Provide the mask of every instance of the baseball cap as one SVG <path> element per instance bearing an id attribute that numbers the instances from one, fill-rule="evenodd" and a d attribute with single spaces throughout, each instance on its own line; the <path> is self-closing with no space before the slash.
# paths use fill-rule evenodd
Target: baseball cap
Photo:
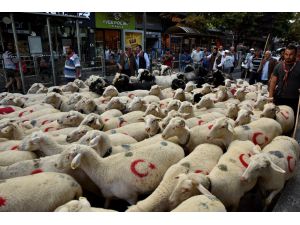
<path id="1" fill-rule="evenodd" d="M 256 49 L 252 48 L 251 47 L 250 51 L 254 51 Z"/>

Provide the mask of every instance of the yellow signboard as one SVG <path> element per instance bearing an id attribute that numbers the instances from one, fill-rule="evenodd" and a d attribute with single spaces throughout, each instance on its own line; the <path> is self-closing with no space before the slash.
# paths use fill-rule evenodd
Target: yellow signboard
<path id="1" fill-rule="evenodd" d="M 124 31 L 124 47 L 126 46 L 130 46 L 134 49 L 135 48 L 139 45 L 143 46 L 144 41 L 143 38 L 143 32 L 141 31 Z"/>

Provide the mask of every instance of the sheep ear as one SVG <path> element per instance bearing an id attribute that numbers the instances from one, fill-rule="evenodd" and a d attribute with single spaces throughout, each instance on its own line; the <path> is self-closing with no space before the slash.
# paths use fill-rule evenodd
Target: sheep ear
<path id="1" fill-rule="evenodd" d="M 213 194 L 209 191 L 201 184 L 200 183 L 197 187 L 199 191 L 203 194 L 207 196 L 213 196 Z"/>
<path id="2" fill-rule="evenodd" d="M 232 125 L 230 124 L 232 123 L 227 122 L 227 129 L 232 133 L 234 133 L 234 129 Z"/>
<path id="3" fill-rule="evenodd" d="M 78 154 L 74 157 L 74 158 L 71 163 L 71 168 L 74 169 L 78 168 L 80 165 L 82 154 L 80 153 Z"/>
<path id="4" fill-rule="evenodd" d="M 102 136 L 96 136 L 96 137 L 92 139 L 89 143 L 89 146 L 92 147 L 96 147 L 98 144 L 101 137 Z"/>
<path id="5" fill-rule="evenodd" d="M 273 162 L 271 160 L 271 168 L 276 171 L 280 173 L 285 174 L 286 172 L 286 171 L 282 169 L 282 168 L 278 166 Z"/>
<path id="6" fill-rule="evenodd" d="M 260 146 L 259 145 L 255 145 L 252 150 L 253 150 L 253 153 L 256 154 L 260 154 L 262 150 Z"/>
<path id="7" fill-rule="evenodd" d="M 279 113 L 280 112 L 280 108 L 277 106 L 275 107 L 276 113 Z"/>

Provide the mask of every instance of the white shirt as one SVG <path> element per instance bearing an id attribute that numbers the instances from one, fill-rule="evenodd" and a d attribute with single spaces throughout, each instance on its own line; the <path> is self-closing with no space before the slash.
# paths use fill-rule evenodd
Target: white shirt
<path id="1" fill-rule="evenodd" d="M 144 53 L 144 58 L 146 62 L 146 69 L 149 69 L 150 67 L 150 62 L 148 54 L 145 52 Z M 141 57 L 136 57 L 137 68 L 138 67 L 139 69 L 139 58 Z"/>
<path id="2" fill-rule="evenodd" d="M 224 66 L 224 68 L 230 68 L 234 66 L 234 56 L 227 55 L 224 57 L 222 57 L 223 61 L 221 59 L 221 63 L 217 66 L 219 67 Z"/>
<path id="3" fill-rule="evenodd" d="M 268 73 L 269 65 L 269 61 L 267 61 L 264 65 L 262 72 L 261 80 L 268 80 Z"/>
<path id="4" fill-rule="evenodd" d="M 194 50 L 191 55 L 192 60 L 193 58 L 194 63 L 199 63 L 204 56 L 204 52 L 202 51 L 196 52 L 198 51 Z"/>

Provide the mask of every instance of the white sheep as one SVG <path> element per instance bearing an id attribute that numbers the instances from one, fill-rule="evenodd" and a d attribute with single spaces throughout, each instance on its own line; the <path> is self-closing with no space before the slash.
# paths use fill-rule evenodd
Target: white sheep
<path id="1" fill-rule="evenodd" d="M 265 104 L 264 107 L 262 114 L 261 112 L 261 117 L 265 117 L 275 119 L 281 125 L 283 134 L 287 134 L 293 130 L 295 119 L 294 112 L 292 108 L 286 105 L 281 105 L 277 106 L 272 103 L 267 103 L 269 104 Z"/>
<path id="2" fill-rule="evenodd" d="M 128 111 L 145 111 L 147 107 L 146 103 L 147 105 L 147 103 L 139 97 L 134 97 L 132 101 L 129 103 L 128 107 Z"/>
<path id="3" fill-rule="evenodd" d="M 163 110 L 161 110 L 160 106 L 156 103 L 152 103 L 148 105 L 145 111 L 144 116 L 151 115 L 152 115 L 159 118 L 164 118 L 166 116 L 166 112 Z"/>
<path id="4" fill-rule="evenodd" d="M 299 145 L 296 140 L 286 136 L 279 136 L 274 138 L 272 142 L 265 147 L 262 152 L 258 152 L 258 154 L 253 155 L 250 159 L 249 165 L 240 178 L 245 182 L 253 180 L 258 179 L 259 186 L 265 194 L 268 193 L 268 196 L 266 196 L 266 207 L 271 203 L 273 198 L 282 190 L 284 186 L 286 181 L 295 175 L 296 171 L 296 166 L 299 158 L 300 150 Z"/>
<path id="5" fill-rule="evenodd" d="M 146 146 L 138 151 L 129 151 L 125 153 L 121 153 L 107 158 L 101 158 L 90 148 L 84 145 L 70 146 L 60 155 L 60 161 L 57 165 L 58 168 L 71 168 L 75 169 L 79 167 L 83 169 L 98 186 L 101 190 L 102 194 L 106 198 L 116 197 L 125 200 L 131 204 L 135 204 L 139 194 L 151 192 L 157 187 L 167 169 L 184 157 L 183 149 L 177 145 L 170 142 L 162 142 L 150 146 Z"/>
<path id="6" fill-rule="evenodd" d="M 37 155 L 35 153 L 31 152 L 13 151 L 2 151 L 4 152 L 0 152 L 0 166 L 8 166 L 21 161 L 35 159 L 37 158 Z"/>
<path id="7" fill-rule="evenodd" d="M 166 172 L 161 182 L 154 192 L 145 199 L 139 202 L 135 205 L 130 207 L 127 211 L 142 211 L 146 212 L 153 211 L 168 211 L 172 209 L 177 206 L 180 202 L 173 202 L 173 206 L 170 202 L 169 199 L 175 187 L 179 180 L 179 174 L 184 173 L 192 173 L 196 175 L 200 174 L 208 174 L 214 167 L 223 153 L 221 148 L 215 145 L 209 144 L 202 144 L 197 147 L 191 154 L 182 159 L 178 162 L 170 167 Z M 202 181 L 201 183 L 209 188 L 209 181 L 204 177 L 198 177 Z M 184 194 L 181 191 L 180 194 Z"/>
<path id="8" fill-rule="evenodd" d="M 50 212 L 55 210 L 59 206 L 75 198 L 76 199 L 82 195 L 82 190 L 79 184 L 73 178 L 68 175 L 64 174 L 52 173 L 42 173 L 38 174 L 20 177 L 8 179 L 0 182 L 1 197 L 0 195 L 1 202 L 0 207 L 0 211 L 5 212 L 20 212 L 24 211 L 31 212 Z"/>
<path id="9" fill-rule="evenodd" d="M 79 197 L 79 200 L 72 200 L 60 206 L 53 211 L 56 212 L 116 212 L 118 211 L 106 209 L 100 208 L 91 207 L 91 205 L 88 200 L 84 197 Z"/>

